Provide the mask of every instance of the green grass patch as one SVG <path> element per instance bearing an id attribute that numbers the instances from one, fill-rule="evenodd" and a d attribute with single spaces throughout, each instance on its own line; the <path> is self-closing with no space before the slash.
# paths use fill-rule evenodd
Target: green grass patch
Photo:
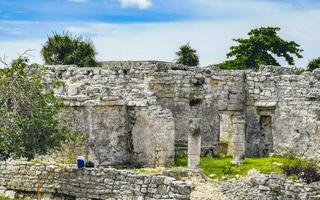
<path id="1" fill-rule="evenodd" d="M 201 157 L 200 165 L 205 175 L 211 178 L 218 179 L 226 179 L 233 178 L 237 175 L 242 175 L 240 176 L 246 175 L 249 170 L 255 169 L 263 173 L 269 174 L 272 172 L 283 173 L 281 166 L 285 164 L 293 165 L 297 163 L 304 165 L 308 165 L 310 161 L 306 161 L 291 157 L 273 156 L 274 157 L 260 158 L 246 158 L 243 164 L 236 166 L 231 164 L 232 158 L 230 157 Z M 175 165 L 176 167 L 181 166 L 187 166 L 187 157 L 180 157 L 176 158 Z"/>
<path id="2" fill-rule="evenodd" d="M 135 169 L 135 171 L 141 174 L 157 174 L 161 173 L 165 171 L 165 168 L 143 168 L 139 169 Z"/>
<path id="3" fill-rule="evenodd" d="M 21 198 L 17 198 L 11 199 L 6 197 L 0 196 L 0 200 L 24 200 Z"/>

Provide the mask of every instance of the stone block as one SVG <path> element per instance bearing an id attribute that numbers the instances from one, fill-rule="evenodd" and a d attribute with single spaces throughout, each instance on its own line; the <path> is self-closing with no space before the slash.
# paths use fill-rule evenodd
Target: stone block
<path id="1" fill-rule="evenodd" d="M 189 153 L 188 158 L 188 168 L 191 169 L 198 169 L 200 165 L 200 156 L 198 155 L 190 155 Z"/>
<path id="2" fill-rule="evenodd" d="M 200 123 L 200 119 L 196 118 L 192 119 L 190 119 L 189 124 L 188 143 L 188 167 L 191 169 L 195 169 L 199 168 L 200 159 L 201 151 L 201 136 Z"/>
<path id="3" fill-rule="evenodd" d="M 188 155 L 200 155 L 201 153 L 201 137 L 193 137 L 189 135 L 188 144 Z"/>
<path id="4" fill-rule="evenodd" d="M 4 192 L 4 196 L 8 198 L 13 199 L 16 197 L 16 191 L 12 190 L 7 190 Z"/>

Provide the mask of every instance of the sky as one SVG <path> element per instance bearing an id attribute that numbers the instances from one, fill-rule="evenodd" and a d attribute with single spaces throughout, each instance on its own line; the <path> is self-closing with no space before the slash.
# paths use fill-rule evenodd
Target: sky
<path id="1" fill-rule="evenodd" d="M 28 49 L 32 49 L 30 58 L 31 62 L 43 63 L 40 52 L 42 46 L 53 32 L 61 33 L 67 31 L 75 35 L 79 35 L 92 40 L 98 53 L 96 58 L 101 61 L 116 60 L 152 60 L 175 61 L 175 53 L 181 45 L 189 42 L 192 47 L 196 49 L 199 55 L 201 66 L 220 63 L 225 60 L 229 47 L 237 44 L 231 39 L 238 38 L 244 38 L 251 29 L 263 26 L 276 26 L 281 28 L 280 36 L 286 40 L 298 42 L 304 51 L 302 59 L 296 59 L 296 67 L 305 67 L 310 60 L 320 56 L 320 0 L 0 0 L 0 57 L 5 57 L 8 62 Z M 280 59 L 281 64 L 288 65 Z"/>

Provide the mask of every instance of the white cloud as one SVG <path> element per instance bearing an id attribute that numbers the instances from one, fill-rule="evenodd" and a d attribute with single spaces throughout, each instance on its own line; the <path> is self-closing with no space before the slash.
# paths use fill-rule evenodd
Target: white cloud
<path id="1" fill-rule="evenodd" d="M 138 7 L 140 9 L 145 9 L 149 8 L 152 4 L 151 0 L 119 0 L 121 4 L 121 6 L 126 7 Z"/>
<path id="2" fill-rule="evenodd" d="M 83 3 L 87 1 L 88 0 L 68 0 L 68 1 L 76 3 Z"/>
<path id="3" fill-rule="evenodd" d="M 12 59 L 16 58 L 27 50 L 31 50 L 32 51 L 28 52 L 29 55 L 30 63 L 43 63 L 42 59 L 41 58 L 40 53 L 42 45 L 45 41 L 45 39 L 34 39 L 30 40 L 25 40 L 5 41 L 1 41 L 0 44 L 0 55 L 3 59 L 4 56 L 9 64 L 10 63 Z"/>
<path id="4" fill-rule="evenodd" d="M 280 34 L 284 39 L 296 41 L 305 50 L 303 53 L 304 59 L 296 59 L 296 66 L 303 67 L 313 58 L 320 56 L 320 51 L 318 47 L 320 43 L 320 26 L 317 25 L 320 17 L 320 10 L 311 10 L 289 13 L 282 11 L 267 18 L 263 17 L 258 17 L 250 20 L 246 19 L 218 20 L 165 23 L 127 24 L 111 24 L 95 23 L 87 24 L 77 28 L 76 26 L 70 27 L 71 32 L 75 30 L 77 34 L 90 34 L 97 49 L 99 60 L 160 60 L 173 61 L 175 57 L 174 53 L 181 44 L 189 42 L 198 52 L 200 57 L 201 65 L 205 65 L 219 63 L 225 60 L 230 46 L 235 44 L 232 40 L 233 38 L 246 37 L 247 32 L 253 28 L 263 26 L 278 26 L 282 28 Z M 287 65 L 283 60 L 279 60 L 283 65 Z"/>
<path id="5" fill-rule="evenodd" d="M 292 9 L 289 5 L 280 4 L 278 7 L 265 3 L 261 4 L 250 4 L 250 14 L 245 16 L 222 19 L 209 19 L 201 21 L 195 21 L 156 23 L 122 24 L 106 23 L 63 23 L 63 28 L 73 33 L 91 37 L 98 53 L 97 60 L 159 60 L 172 61 L 176 58 L 174 53 L 181 44 L 190 42 L 191 46 L 197 50 L 199 54 L 202 66 L 221 62 L 226 59 L 226 55 L 230 46 L 235 44 L 232 40 L 233 38 L 246 37 L 247 32 L 253 28 L 263 26 L 278 26 L 282 28 L 280 34 L 284 39 L 296 41 L 305 51 L 303 52 L 304 58 L 296 60 L 296 65 L 300 67 L 306 66 L 309 60 L 320 56 L 320 28 L 318 20 L 320 17 L 320 9 Z M 43 63 L 40 54 L 41 45 L 47 39 L 44 33 L 43 39 L 0 41 L 0 55 L 5 54 L 13 59 L 18 53 L 22 53 L 27 48 L 37 49 L 33 53 L 35 57 L 31 61 Z M 32 27 L 37 33 L 39 29 L 50 34 L 50 26 L 45 26 L 39 22 L 32 24 L 27 23 L 26 27 Z M 214 0 L 220 4 L 219 10 L 228 7 L 221 1 Z M 245 12 L 246 8 L 242 7 L 239 12 Z M 287 65 L 283 62 L 283 66 Z"/>

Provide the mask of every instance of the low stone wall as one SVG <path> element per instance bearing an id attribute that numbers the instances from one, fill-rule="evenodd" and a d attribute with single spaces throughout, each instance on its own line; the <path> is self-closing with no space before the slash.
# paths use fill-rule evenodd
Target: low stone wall
<path id="1" fill-rule="evenodd" d="M 283 175 L 273 173 L 269 175 L 262 174 L 254 170 L 253 170 L 248 173 L 248 176 L 244 177 L 237 180 L 230 180 L 225 182 L 221 182 L 219 186 L 221 190 L 227 199 L 238 200 L 242 199 L 251 200 L 257 199 L 264 200 L 280 199 L 287 200 L 316 200 L 320 199 L 320 182 L 308 184 L 298 180 L 298 181 L 289 180 Z"/>
<path id="2" fill-rule="evenodd" d="M 57 198 L 68 199 L 132 199 L 136 200 L 149 199 L 170 199 L 185 200 L 190 199 L 191 187 L 181 181 L 178 181 L 174 178 L 162 175 L 154 175 L 138 174 L 133 171 L 125 170 L 118 170 L 111 168 L 103 168 L 77 169 L 75 165 L 62 165 L 58 166 L 54 165 L 39 164 L 35 164 L 28 162 L 0 162 L 0 195 L 14 196 L 17 194 L 24 194 L 35 195 L 40 187 L 41 198 L 53 199 Z"/>

